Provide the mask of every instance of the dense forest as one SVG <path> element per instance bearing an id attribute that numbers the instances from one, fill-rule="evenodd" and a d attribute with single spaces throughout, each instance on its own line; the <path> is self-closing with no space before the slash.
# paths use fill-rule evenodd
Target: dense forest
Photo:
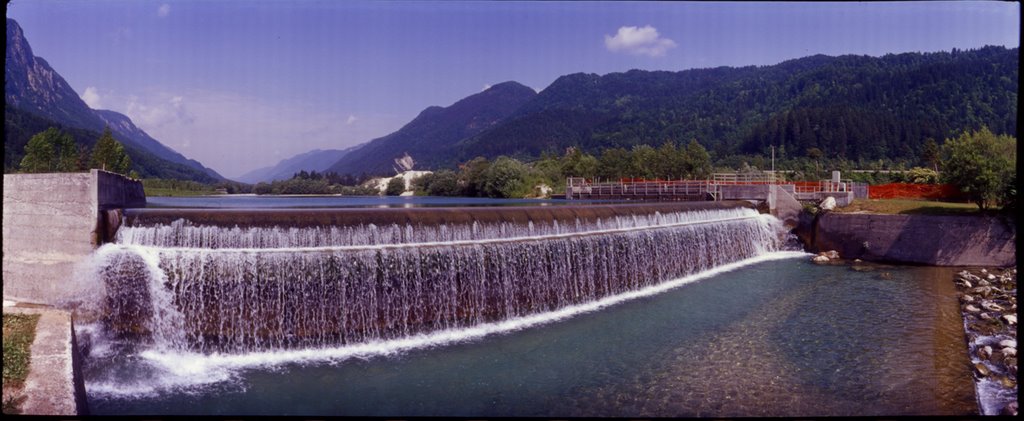
<path id="1" fill-rule="evenodd" d="M 771 145 L 793 157 L 823 154 L 825 158 L 858 161 L 886 160 L 916 164 L 927 139 L 942 140 L 985 125 L 995 133 L 1016 136 L 1018 76 L 1018 49 L 987 47 L 975 50 L 932 53 L 909 53 L 879 57 L 859 56 L 812 56 L 763 67 L 697 69 L 675 72 L 636 70 L 605 75 L 577 74 L 563 76 L 495 127 L 460 142 L 446 164 L 453 165 L 478 155 L 488 157 L 507 155 L 527 159 L 545 152 L 556 153 L 571 145 L 595 154 L 606 148 L 629 148 L 642 144 L 655 146 L 667 140 L 681 143 L 695 138 L 705 145 L 717 162 L 738 154 L 768 154 Z M 417 156 L 419 162 L 431 162 L 427 157 Z"/>

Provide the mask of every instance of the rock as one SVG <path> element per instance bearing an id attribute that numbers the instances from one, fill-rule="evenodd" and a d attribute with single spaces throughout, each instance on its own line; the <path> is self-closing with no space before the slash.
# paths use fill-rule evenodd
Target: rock
<path id="1" fill-rule="evenodd" d="M 968 304 L 970 305 L 965 306 L 964 310 L 971 313 L 976 313 L 980 312 L 980 309 L 979 308 L 974 306 L 975 305 Z"/>
<path id="2" fill-rule="evenodd" d="M 812 262 L 820 264 L 829 262 L 829 258 L 825 256 L 821 255 L 817 255 L 812 258 Z"/>
<path id="3" fill-rule="evenodd" d="M 983 268 L 979 271 L 983 274 L 986 274 L 987 273 L 987 269 Z"/>
<path id="4" fill-rule="evenodd" d="M 987 279 L 991 281 L 996 279 L 996 276 L 993 274 L 989 274 L 987 277 Z"/>
<path id="5" fill-rule="evenodd" d="M 1011 357 L 1015 357 L 1016 355 L 1016 348 L 1010 347 L 1005 347 L 1007 348 L 1003 348 L 1000 352 L 1003 356 Z"/>
<path id="6" fill-rule="evenodd" d="M 855 259 L 854 262 L 856 263 L 860 263 L 863 261 L 860 259 Z"/>
<path id="7" fill-rule="evenodd" d="M 971 288 L 970 292 L 987 298 L 991 293 L 991 288 L 989 287 L 977 287 L 972 289 Z"/>
<path id="8" fill-rule="evenodd" d="M 834 210 L 837 204 L 834 197 L 828 196 L 819 204 L 819 208 L 823 210 Z"/>
<path id="9" fill-rule="evenodd" d="M 830 250 L 823 253 L 822 254 L 832 260 L 840 259 L 840 256 L 838 252 L 834 250 Z"/>
<path id="10" fill-rule="evenodd" d="M 984 347 L 979 347 L 976 352 L 979 358 L 985 360 L 989 359 L 992 355 L 993 349 L 989 346 L 982 346 Z"/>
<path id="11" fill-rule="evenodd" d="M 989 311 L 999 312 L 1004 310 L 1003 309 L 1003 308 L 997 304 L 993 302 L 985 300 L 981 301 L 981 306 L 985 309 Z"/>
<path id="12" fill-rule="evenodd" d="M 959 281 L 959 284 L 965 288 L 971 289 L 973 286 L 969 280 L 963 279 Z"/>
<path id="13" fill-rule="evenodd" d="M 1012 314 L 1006 314 L 1002 316 L 1001 315 L 1001 319 L 1005 321 L 1007 324 L 1012 325 L 1016 325 L 1017 323 L 1017 319 L 1016 315 Z"/>
<path id="14" fill-rule="evenodd" d="M 1017 342 L 1013 339 L 1006 339 L 999 342 L 999 346 L 1003 348 L 1016 348 L 1017 346 Z"/>
<path id="15" fill-rule="evenodd" d="M 981 313 L 979 316 L 982 320 L 989 321 L 996 319 L 990 314 L 988 313 Z"/>
<path id="16" fill-rule="evenodd" d="M 979 363 L 975 363 L 974 366 L 975 373 L 981 377 L 986 377 L 990 375 L 991 374 L 991 370 L 984 364 L 980 362 Z"/>
<path id="17" fill-rule="evenodd" d="M 1018 402 L 1014 401 L 1015 402 L 1011 402 L 1000 411 L 1000 415 L 1009 416 L 1018 416 Z"/>
<path id="18" fill-rule="evenodd" d="M 966 303 L 973 303 L 975 300 L 973 296 L 965 294 L 961 296 L 961 301 L 965 302 Z"/>
<path id="19" fill-rule="evenodd" d="M 996 379 L 1002 386 L 1006 388 L 1011 389 L 1016 386 L 1016 382 L 1009 378 L 1005 376 L 1000 376 Z"/>
<path id="20" fill-rule="evenodd" d="M 991 284 L 991 283 L 983 279 L 978 281 L 978 285 L 983 287 L 990 286 Z"/>

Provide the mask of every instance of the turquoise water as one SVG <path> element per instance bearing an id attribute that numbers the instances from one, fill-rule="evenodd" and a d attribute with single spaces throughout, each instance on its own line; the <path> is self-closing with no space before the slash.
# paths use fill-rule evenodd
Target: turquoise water
<path id="1" fill-rule="evenodd" d="M 963 345 L 963 331 L 948 268 L 865 266 L 820 266 L 808 263 L 804 257 L 752 262 L 739 268 L 592 311 L 502 333 L 461 337 L 411 346 L 382 344 L 350 351 L 332 349 L 207 356 L 185 355 L 165 361 L 179 371 L 178 379 L 141 362 L 153 356 L 135 355 L 129 350 L 98 352 L 85 360 L 86 386 L 91 414 L 334 415 L 373 416 L 700 416 L 971 415 L 977 410 Z"/>
<path id="2" fill-rule="evenodd" d="M 613 201 L 546 199 L 508 199 L 453 197 L 415 196 L 402 197 L 394 196 L 325 196 L 218 195 L 214 196 L 168 197 L 147 197 L 147 207 L 156 208 L 313 208 L 362 207 L 400 207 L 497 206 L 548 206 L 593 203 L 617 203 Z"/>

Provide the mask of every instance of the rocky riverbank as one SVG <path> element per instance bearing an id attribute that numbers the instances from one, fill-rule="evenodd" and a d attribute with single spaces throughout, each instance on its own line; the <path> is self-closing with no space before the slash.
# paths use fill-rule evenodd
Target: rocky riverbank
<path id="1" fill-rule="evenodd" d="M 1017 270 L 1012 268 L 1005 270 L 994 269 L 962 270 L 955 277 L 964 324 L 970 360 L 972 365 L 980 412 L 984 415 L 1018 415 L 1017 390 L 1017 371 L 1018 367 L 1016 334 L 1017 324 L 1016 282 Z"/>

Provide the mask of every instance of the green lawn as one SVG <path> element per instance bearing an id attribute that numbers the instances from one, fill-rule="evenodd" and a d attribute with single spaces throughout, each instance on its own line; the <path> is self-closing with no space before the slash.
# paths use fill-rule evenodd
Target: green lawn
<path id="1" fill-rule="evenodd" d="M 30 348 L 35 336 L 35 328 L 40 316 L 36 315 L 3 314 L 3 413 L 7 414 L 18 413 L 20 404 L 25 399 L 20 393 L 28 373 Z"/>
<path id="2" fill-rule="evenodd" d="M 939 215 L 964 215 L 981 213 L 977 205 L 969 203 L 956 203 L 922 200 L 898 199 L 857 199 L 846 207 L 837 208 L 836 211 L 845 213 L 864 212 L 887 214 L 916 214 Z"/>

